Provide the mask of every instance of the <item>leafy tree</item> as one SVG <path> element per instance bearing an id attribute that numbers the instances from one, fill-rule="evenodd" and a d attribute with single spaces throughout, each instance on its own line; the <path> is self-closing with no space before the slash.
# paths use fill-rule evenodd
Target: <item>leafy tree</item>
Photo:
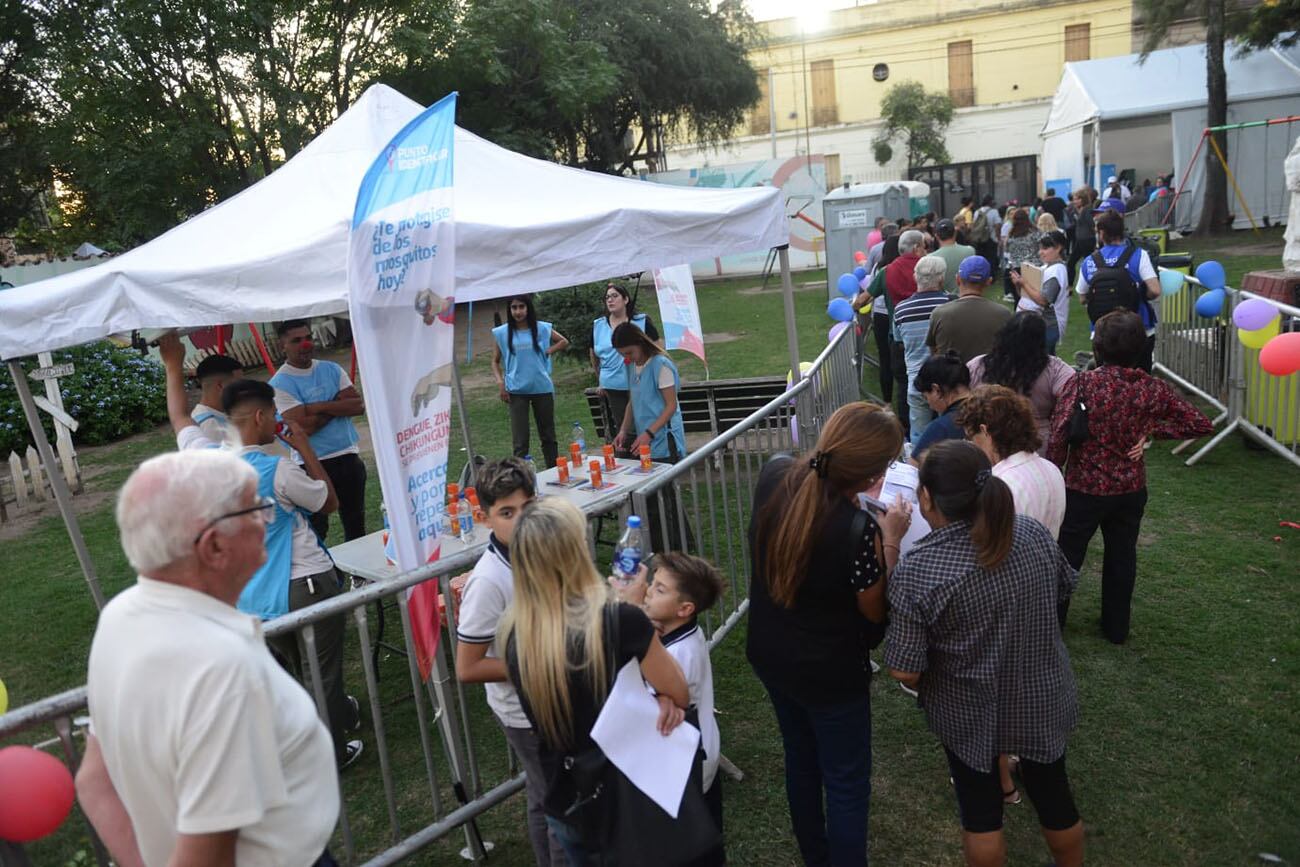
<path id="1" fill-rule="evenodd" d="M 656 148 L 651 137 L 672 138 L 681 135 L 702 142 L 717 142 L 729 136 L 759 97 L 756 75 L 746 59 L 759 34 L 740 0 L 722 0 L 715 11 L 706 0 L 470 0 L 444 57 L 432 57 L 398 78 L 413 97 L 427 101 L 454 86 L 461 92 L 461 122 L 468 128 L 496 142 L 536 155 L 599 171 L 623 172 Z"/>
<path id="2" fill-rule="evenodd" d="M 298 151 L 350 104 L 367 84 L 408 64 L 413 52 L 426 52 L 437 42 L 447 10 L 426 0 L 353 0 L 347 3 L 304 0 L 44 0 L 32 4 L 44 53 L 39 79 L 50 156 L 66 195 L 61 203 L 72 227 L 98 242 L 130 246 L 152 237 L 255 182 Z"/>
<path id="3" fill-rule="evenodd" d="M 1258 3 L 1247 0 L 1137 0 L 1137 6 L 1146 27 L 1142 57 L 1159 48 L 1175 23 L 1192 18 L 1204 18 L 1206 26 L 1207 127 L 1227 125 L 1227 85 L 1224 58 L 1225 41 L 1229 38 L 1237 38 L 1244 52 L 1279 44 L 1295 44 L 1300 26 L 1300 0 L 1280 0 Z M 1204 198 L 1197 232 L 1216 232 L 1229 228 L 1230 216 L 1226 175 L 1213 148 L 1207 148 Z M 1228 144 L 1226 133 L 1211 133 L 1226 161 Z"/>
<path id="4" fill-rule="evenodd" d="M 50 185 L 49 167 L 35 119 L 35 102 L 32 98 L 27 77 L 31 71 L 37 48 L 37 33 L 34 21 L 21 0 L 0 0 L 0 235 L 9 235 L 38 205 L 42 192 Z"/>
<path id="5" fill-rule="evenodd" d="M 881 102 L 881 116 L 885 124 L 873 141 L 873 154 L 878 164 L 885 165 L 893 159 L 892 141 L 901 137 L 906 149 L 908 170 L 931 163 L 940 164 L 949 162 L 950 157 L 946 147 L 945 134 L 954 114 L 953 102 L 945 93 L 928 93 L 920 83 L 905 80 L 891 87 Z"/>

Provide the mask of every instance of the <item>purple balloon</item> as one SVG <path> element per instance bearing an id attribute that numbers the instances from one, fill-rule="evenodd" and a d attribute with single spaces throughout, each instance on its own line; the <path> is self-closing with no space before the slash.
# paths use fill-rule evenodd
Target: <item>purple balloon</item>
<path id="1" fill-rule="evenodd" d="M 830 328 L 828 334 L 828 343 L 834 341 L 843 330 L 851 326 L 851 322 L 838 322 Z"/>
<path id="2" fill-rule="evenodd" d="M 1235 308 L 1233 315 L 1234 324 L 1239 328 L 1245 331 L 1257 331 L 1269 325 L 1279 314 L 1278 310 L 1265 300 L 1252 298 L 1244 301 Z"/>
<path id="3" fill-rule="evenodd" d="M 799 443 L 798 423 L 797 416 L 793 413 L 790 415 L 789 426 L 792 444 L 797 447 Z"/>

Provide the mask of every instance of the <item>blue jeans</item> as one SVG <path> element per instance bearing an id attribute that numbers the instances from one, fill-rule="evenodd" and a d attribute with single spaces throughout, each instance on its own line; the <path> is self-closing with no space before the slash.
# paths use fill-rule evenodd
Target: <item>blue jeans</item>
<path id="1" fill-rule="evenodd" d="M 833 705 L 808 706 L 766 684 L 784 743 L 786 787 L 793 830 L 806 867 L 862 867 L 868 863 L 867 849 L 871 767 L 871 719 L 869 695 Z"/>
<path id="2" fill-rule="evenodd" d="M 546 822 L 551 834 L 563 850 L 570 867 L 590 867 L 599 863 L 599 853 L 590 849 L 582 840 L 577 831 L 572 826 L 547 815 Z"/>
<path id="3" fill-rule="evenodd" d="M 935 418 L 935 414 L 922 394 L 909 385 L 907 393 L 907 401 L 909 409 L 910 429 L 909 440 L 914 447 L 926 427 Z"/>

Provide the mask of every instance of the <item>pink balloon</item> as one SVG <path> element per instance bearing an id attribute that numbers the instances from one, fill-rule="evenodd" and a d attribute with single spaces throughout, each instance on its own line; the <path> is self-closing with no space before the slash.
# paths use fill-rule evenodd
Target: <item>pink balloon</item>
<path id="1" fill-rule="evenodd" d="M 1264 346 L 1259 355 L 1259 361 L 1261 368 L 1271 375 L 1280 377 L 1290 375 L 1300 371 L 1300 332 L 1292 332 L 1276 336 Z"/>

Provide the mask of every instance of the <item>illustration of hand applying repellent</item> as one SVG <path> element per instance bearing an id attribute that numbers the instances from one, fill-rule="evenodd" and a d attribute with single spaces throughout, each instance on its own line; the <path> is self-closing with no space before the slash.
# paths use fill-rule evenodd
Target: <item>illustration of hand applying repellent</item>
<path id="1" fill-rule="evenodd" d="M 422 317 L 425 325 L 432 325 L 435 318 L 449 324 L 454 323 L 454 310 L 455 304 L 454 297 L 443 298 L 431 290 L 426 289 L 419 292 L 415 298 L 415 309 Z"/>

